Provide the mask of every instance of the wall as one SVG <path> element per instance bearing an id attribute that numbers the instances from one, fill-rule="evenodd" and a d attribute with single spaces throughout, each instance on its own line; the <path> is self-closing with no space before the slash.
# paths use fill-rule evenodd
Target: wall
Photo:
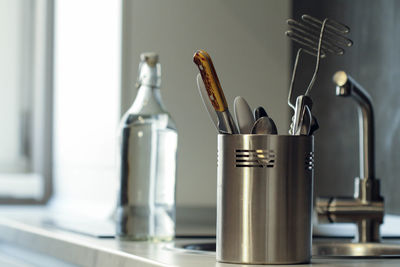
<path id="1" fill-rule="evenodd" d="M 322 62 L 320 74 L 312 93 L 314 101 L 314 111 L 319 120 L 321 128 L 316 135 L 316 187 L 318 195 L 353 195 L 353 178 L 359 175 L 358 144 L 358 123 L 355 103 L 349 99 L 335 97 L 335 88 L 331 80 L 333 73 L 338 70 L 342 69 L 346 71 L 361 84 L 371 95 L 375 111 L 376 149 L 376 177 L 381 179 L 382 191 L 385 198 L 386 212 L 393 213 L 400 213 L 400 196 L 397 192 L 400 185 L 398 174 L 400 170 L 399 162 L 400 158 L 400 95 L 398 86 L 400 82 L 400 53 L 398 48 L 400 43 L 399 31 L 400 17 L 398 13 L 400 2 L 395 0 L 383 1 L 362 0 L 348 1 L 326 1 L 293 1 L 293 17 L 298 18 L 305 13 L 323 18 L 328 17 L 342 22 L 350 26 L 351 30 L 350 38 L 354 41 L 354 46 L 348 49 L 344 57 L 331 56 Z M 305 65 L 305 71 L 310 71 L 313 61 Z M 305 78 L 301 81 L 306 82 Z"/>
<path id="2" fill-rule="evenodd" d="M 290 1 L 244 1 L 240 0 L 232 1 L 228 0 L 218 1 L 170 0 L 166 1 L 150 0 L 135 0 L 123 2 L 122 102 L 121 113 L 131 105 L 136 93 L 135 85 L 140 52 L 154 51 L 159 53 L 162 66 L 162 95 L 167 108 L 177 123 L 179 135 L 177 201 L 179 206 L 216 206 L 216 132 L 204 108 L 198 93 L 195 80 L 198 71 L 192 61 L 192 56 L 197 49 L 204 49 L 210 53 L 231 109 L 234 97 L 238 95 L 244 96 L 253 108 L 262 105 L 275 120 L 281 133 L 288 131 L 288 107 L 286 102 L 288 87 L 289 42 L 283 33 L 286 29 L 285 20 L 289 17 Z"/>

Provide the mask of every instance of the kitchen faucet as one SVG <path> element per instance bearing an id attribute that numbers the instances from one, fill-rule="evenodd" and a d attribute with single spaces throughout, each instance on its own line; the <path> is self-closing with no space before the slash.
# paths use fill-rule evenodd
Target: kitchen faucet
<path id="1" fill-rule="evenodd" d="M 338 197 L 322 198 L 318 198 L 316 202 L 316 209 L 318 217 L 318 222 L 328 222 L 332 223 L 339 222 L 356 223 L 358 229 L 355 241 L 360 243 L 375 242 L 380 242 L 380 226 L 383 222 L 384 210 L 384 200 L 380 193 L 380 182 L 375 176 L 375 160 L 374 117 L 372 103 L 369 95 L 355 80 L 343 71 L 337 71 L 333 77 L 336 87 L 336 96 L 349 97 L 354 99 L 358 105 L 359 137 L 360 176 L 355 178 L 354 189 L 354 196 L 347 198 Z"/>

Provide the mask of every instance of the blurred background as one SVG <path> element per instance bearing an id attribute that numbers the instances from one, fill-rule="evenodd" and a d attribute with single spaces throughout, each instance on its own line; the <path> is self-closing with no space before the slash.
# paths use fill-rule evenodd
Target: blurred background
<path id="1" fill-rule="evenodd" d="M 134 100 L 137 91 L 135 87 L 140 53 L 150 51 L 159 52 L 162 69 L 162 96 L 167 109 L 176 121 L 179 137 L 178 152 L 177 219 L 197 213 L 215 223 L 217 134 L 199 97 L 195 80 L 198 71 L 192 61 L 193 53 L 198 49 L 204 49 L 210 53 L 230 107 L 236 95 L 244 96 L 252 107 L 263 106 L 275 121 L 281 134 L 287 133 L 292 115 L 286 103 L 294 53 L 297 49 L 285 35 L 287 18 L 299 19 L 305 13 L 322 19 L 328 17 L 345 23 L 351 27 L 350 37 L 355 43 L 343 56 L 324 59 L 312 94 L 315 114 L 321 126 L 315 137 L 316 162 L 315 181 L 317 195 L 353 195 L 353 177 L 358 176 L 358 124 L 355 104 L 351 100 L 336 98 L 331 76 L 338 70 L 346 70 L 371 94 L 375 110 L 376 132 L 376 172 L 381 181 L 386 203 L 386 212 L 400 214 L 400 197 L 396 192 L 400 184 L 396 177 L 400 169 L 400 117 L 398 85 L 400 81 L 400 62 L 398 50 L 399 38 L 395 33 L 400 22 L 398 14 L 400 3 L 394 0 L 382 1 L 310 1 L 270 0 L 236 1 L 152 0 L 101 1 L 0 0 L 0 55 L 0 116 L 2 121 L 0 135 L 0 184 L 1 204 L 49 204 L 66 211 L 85 214 L 89 211 L 97 216 L 110 214 L 114 208 L 117 191 L 116 163 L 118 126 L 120 118 Z M 312 73 L 314 60 L 310 56 L 301 67 L 307 75 L 301 77 L 306 85 Z"/>

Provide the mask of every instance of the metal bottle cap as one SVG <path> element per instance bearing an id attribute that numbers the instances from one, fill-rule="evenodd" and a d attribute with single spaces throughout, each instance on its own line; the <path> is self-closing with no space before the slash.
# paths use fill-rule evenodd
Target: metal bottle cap
<path id="1" fill-rule="evenodd" d="M 139 72 L 137 83 L 137 87 L 144 85 L 152 87 L 160 87 L 161 81 L 161 66 L 159 62 L 159 55 L 153 52 L 148 52 L 146 53 L 142 53 L 140 56 L 141 61 L 139 65 L 139 69 L 138 74 Z"/>

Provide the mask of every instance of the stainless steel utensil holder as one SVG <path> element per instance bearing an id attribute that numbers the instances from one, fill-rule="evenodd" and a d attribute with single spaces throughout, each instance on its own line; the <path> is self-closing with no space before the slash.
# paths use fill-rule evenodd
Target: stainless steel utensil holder
<path id="1" fill-rule="evenodd" d="M 311 257 L 312 227 L 311 219 L 312 215 L 314 152 L 314 141 L 313 136 L 247 135 L 218 135 L 218 142 L 217 239 L 217 260 L 221 262 L 249 264 L 289 264 L 309 262 Z"/>

